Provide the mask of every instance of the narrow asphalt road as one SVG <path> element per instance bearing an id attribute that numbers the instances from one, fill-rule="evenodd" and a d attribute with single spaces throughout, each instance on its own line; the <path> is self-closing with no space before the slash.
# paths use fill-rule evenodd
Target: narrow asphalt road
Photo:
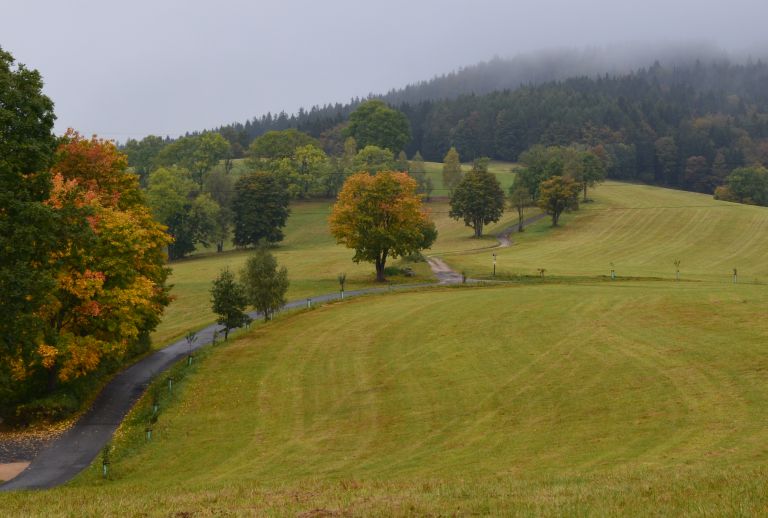
<path id="1" fill-rule="evenodd" d="M 92 406 L 69 430 L 51 442 L 33 458 L 29 466 L 15 478 L 0 486 L 0 491 L 53 488 L 70 480 L 91 463 L 111 438 L 125 416 L 155 377 L 189 354 L 190 348 L 184 338 L 144 358 L 118 374 L 108 383 L 97 397 Z M 438 279 L 438 283 L 426 283 L 356 290 L 345 292 L 346 297 L 385 292 L 392 289 L 423 287 L 458 283 L 462 282 L 462 276 L 439 258 L 428 258 L 429 265 Z M 197 340 L 191 347 L 193 351 L 211 343 L 219 325 L 211 325 L 196 332 Z M 511 242 L 508 236 L 517 230 L 517 224 L 498 233 L 499 247 L 509 246 Z M 312 303 L 322 303 L 340 299 L 339 292 L 312 297 Z M 289 303 L 283 309 L 293 309 L 307 307 L 307 298 Z M 524 226 L 532 223 L 544 216 L 538 215 L 524 221 Z M 255 312 L 251 316 L 259 319 L 259 314 Z"/>
<path id="2" fill-rule="evenodd" d="M 185 339 L 182 339 L 144 358 L 118 374 L 108 383 L 97 397 L 92 406 L 69 430 L 51 442 L 33 458 L 30 465 L 16 477 L 0 486 L 0 491 L 52 488 L 68 481 L 89 465 L 111 438 L 125 416 L 155 377 L 189 354 L 190 348 Z M 434 286 L 435 282 L 397 286 L 346 291 L 345 298 L 388 291 L 392 289 Z M 196 332 L 197 340 L 191 347 L 193 351 L 211 343 L 218 325 L 211 325 Z M 340 293 L 332 293 L 311 298 L 312 303 L 322 303 L 340 299 Z M 294 309 L 308 306 L 307 298 L 289 303 L 283 309 Z M 252 312 L 252 318 L 260 318 L 260 314 Z"/>

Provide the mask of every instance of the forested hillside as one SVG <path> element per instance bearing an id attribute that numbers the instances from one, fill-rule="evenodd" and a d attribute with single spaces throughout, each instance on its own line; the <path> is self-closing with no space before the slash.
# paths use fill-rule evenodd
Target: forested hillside
<path id="1" fill-rule="evenodd" d="M 485 156 L 501 160 L 516 160 L 523 151 L 536 144 L 602 146 L 610 162 L 608 176 L 617 179 L 636 180 L 711 193 L 735 168 L 768 163 L 768 66 L 759 61 L 745 64 L 723 62 L 701 63 L 669 67 L 658 64 L 622 75 L 574 78 L 478 95 L 463 95 L 453 99 L 431 100 L 396 105 L 409 119 L 413 137 L 405 149 L 410 156 L 418 150 L 425 159 L 440 161 L 451 146 L 455 146 L 464 160 Z M 219 129 L 236 149 L 245 150 L 253 137 L 268 129 L 295 127 L 318 138 L 330 154 L 342 143 L 341 131 L 348 115 L 356 107 L 356 102 L 303 111 L 294 116 L 268 116 Z"/>

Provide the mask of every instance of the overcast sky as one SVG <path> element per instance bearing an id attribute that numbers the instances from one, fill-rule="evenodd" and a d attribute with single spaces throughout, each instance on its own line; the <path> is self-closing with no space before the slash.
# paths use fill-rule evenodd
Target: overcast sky
<path id="1" fill-rule="evenodd" d="M 172 135 L 246 119 L 270 111 L 288 110 L 378 93 L 483 60 L 556 47 L 610 46 L 616 43 L 705 40 L 730 50 L 744 50 L 765 44 L 768 0 L 707 1 L 703 0 L 392 0 L 373 2 L 346 0 L 302 1 L 178 0 L 66 1 L 0 0 L 0 46 L 44 75 L 46 93 L 56 102 L 57 132 L 72 126 L 82 132 L 122 140 L 149 134 Z"/>

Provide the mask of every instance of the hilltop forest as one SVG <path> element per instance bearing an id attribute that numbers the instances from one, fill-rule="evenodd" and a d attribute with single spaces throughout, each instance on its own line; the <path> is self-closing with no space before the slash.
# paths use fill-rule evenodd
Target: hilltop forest
<path id="1" fill-rule="evenodd" d="M 523 151 L 536 144 L 602 146 L 608 158 L 608 177 L 670 186 L 702 192 L 713 192 L 735 168 L 768 163 L 768 91 L 764 87 L 768 78 L 768 66 L 761 62 L 736 64 L 722 61 L 696 62 L 672 67 L 659 64 L 618 75 L 586 76 L 523 86 L 479 95 L 467 94 L 454 98 L 395 103 L 398 98 L 419 98 L 412 86 L 408 95 L 391 92 L 382 98 L 406 115 L 410 124 L 412 137 L 404 149 L 410 157 L 418 151 L 427 160 L 441 161 L 451 146 L 455 146 L 464 162 L 482 156 L 503 160 L 515 161 Z M 329 154 L 339 154 L 343 147 L 343 130 L 349 115 L 361 101 L 357 99 L 345 105 L 337 104 L 303 110 L 294 115 L 267 115 L 216 129 L 232 144 L 234 157 L 244 156 L 252 139 L 268 131 L 296 128 L 317 138 Z M 463 77 L 470 86 L 478 83 L 479 68 L 445 78 L 460 91 Z M 422 84 L 420 91 L 426 96 L 431 89 L 437 97 L 441 81 Z"/>

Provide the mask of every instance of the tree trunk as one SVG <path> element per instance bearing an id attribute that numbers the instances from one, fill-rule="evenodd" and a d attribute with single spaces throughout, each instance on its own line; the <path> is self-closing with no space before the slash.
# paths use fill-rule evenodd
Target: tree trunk
<path id="1" fill-rule="evenodd" d="M 217 253 L 219 253 L 223 252 L 224 245 L 223 241 L 219 241 L 218 243 L 217 241 Z"/>
<path id="2" fill-rule="evenodd" d="M 388 253 L 388 250 L 384 250 L 377 258 L 375 261 L 376 271 L 376 278 L 377 282 L 384 282 L 386 281 L 384 272 L 385 268 L 386 261 Z"/>
<path id="3" fill-rule="evenodd" d="M 524 219 L 524 213 L 522 207 L 518 207 L 518 215 L 519 219 L 518 224 L 518 232 L 522 232 L 524 231 L 524 227 L 523 223 Z"/>
<path id="4" fill-rule="evenodd" d="M 474 225 L 475 235 L 476 238 L 482 237 L 483 225 L 483 224 L 482 220 L 478 221 L 476 220 Z"/>
<path id="5" fill-rule="evenodd" d="M 586 183 L 585 182 L 583 188 L 584 196 L 583 201 L 586 202 L 587 202 L 588 198 L 587 197 L 587 189 L 588 187 Z"/>
<path id="6" fill-rule="evenodd" d="M 553 211 L 552 216 L 552 226 L 558 226 L 559 215 L 561 214 L 557 213 L 559 212 Z"/>

